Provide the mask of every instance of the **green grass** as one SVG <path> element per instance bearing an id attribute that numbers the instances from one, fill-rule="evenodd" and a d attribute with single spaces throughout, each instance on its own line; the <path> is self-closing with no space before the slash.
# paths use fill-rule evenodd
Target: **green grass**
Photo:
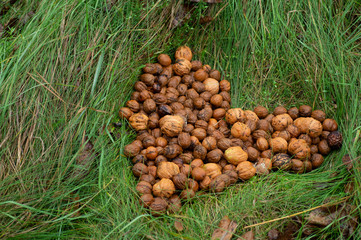
<path id="1" fill-rule="evenodd" d="M 3 25 L 14 16 L 20 18 L 32 9 L 36 9 L 34 17 L 10 36 L 0 40 L 0 238 L 25 239 L 83 238 L 102 239 L 200 239 L 209 238 L 221 218 L 226 215 L 240 223 L 235 235 L 244 233 L 243 227 L 301 212 L 321 204 L 331 196 L 336 202 L 346 196 L 358 208 L 352 214 L 360 216 L 361 178 L 359 158 L 350 174 L 342 164 L 341 157 L 347 153 L 355 160 L 361 153 L 360 135 L 361 127 L 361 61 L 360 54 L 361 32 L 360 1 L 240 1 L 232 0 L 209 7 L 201 3 L 193 14 L 192 21 L 178 29 L 169 29 L 173 13 L 182 4 L 175 1 L 119 1 L 110 9 L 106 9 L 106 1 L 36 1 L 28 0 L 14 5 L 0 21 Z M 195 57 L 216 68 L 232 83 L 232 105 L 250 110 L 260 104 L 272 109 L 280 104 L 288 107 L 310 104 L 315 109 L 324 109 L 328 116 L 336 119 L 344 136 L 344 148 L 329 155 L 322 167 L 307 174 L 272 173 L 266 177 L 256 177 L 247 182 L 231 187 L 222 193 L 201 195 L 183 206 L 179 214 L 153 217 L 138 204 L 138 197 L 135 191 L 136 180 L 132 175 L 130 162 L 121 155 L 123 146 L 133 140 L 135 135 L 124 123 L 122 129 L 114 130 L 110 124 L 116 120 L 117 111 L 128 99 L 142 67 L 145 63 L 154 61 L 157 54 L 164 52 L 171 54 L 180 44 L 187 44 L 193 49 Z M 81 144 L 86 135 L 94 142 L 95 157 L 88 157 L 91 171 L 84 178 L 72 173 L 82 167 L 75 161 L 81 152 Z M 265 239 L 268 229 L 283 228 L 290 218 L 253 227 L 258 239 Z M 317 239 L 335 239 L 339 237 L 341 224 L 339 219 L 331 226 L 315 234 Z M 216 20 L 207 26 L 197 24 L 197 19 L 207 12 L 218 14 Z M 182 219 L 185 230 L 181 233 L 176 232 L 173 225 L 175 219 Z M 348 181 L 356 183 L 353 194 L 346 194 L 343 189 Z M 359 226 L 353 239 L 360 239 L 361 231 Z"/>

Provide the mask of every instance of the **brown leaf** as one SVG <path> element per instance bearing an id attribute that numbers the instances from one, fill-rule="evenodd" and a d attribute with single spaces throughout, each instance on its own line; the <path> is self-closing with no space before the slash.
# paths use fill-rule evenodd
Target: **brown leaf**
<path id="1" fill-rule="evenodd" d="M 254 234 L 252 230 L 250 231 L 249 231 L 245 233 L 239 238 L 236 240 L 254 240 Z"/>
<path id="2" fill-rule="evenodd" d="M 353 166 L 352 160 L 351 159 L 349 155 L 350 154 L 347 154 L 343 156 L 342 161 L 345 166 L 346 166 L 348 171 L 351 171 Z"/>
<path id="3" fill-rule="evenodd" d="M 86 136 L 84 142 L 86 142 L 86 143 L 82 145 L 82 149 L 80 153 L 76 159 L 76 163 L 77 165 L 74 169 L 71 175 L 71 178 L 83 178 L 87 175 L 89 171 L 91 166 L 95 159 L 93 147 L 92 143 Z"/>
<path id="4" fill-rule="evenodd" d="M 236 222 L 232 221 L 227 217 L 229 216 L 224 216 L 221 220 L 219 224 L 217 229 L 213 232 L 211 239 L 214 240 L 228 240 L 232 238 L 232 236 L 236 229 L 238 225 Z"/>
<path id="5" fill-rule="evenodd" d="M 201 18 L 200 19 L 200 24 L 206 24 L 211 22 L 212 20 L 213 22 L 213 17 L 209 16 L 205 16 Z"/>
<path id="6" fill-rule="evenodd" d="M 332 223 L 333 217 L 330 215 L 334 215 L 332 214 L 327 215 L 327 213 L 326 213 L 320 209 L 316 209 L 310 213 L 308 218 L 309 224 L 311 224 L 325 227 L 326 226 Z"/>
<path id="7" fill-rule="evenodd" d="M 174 225 L 175 229 L 179 232 L 183 231 L 184 229 L 183 225 L 181 221 L 182 220 L 175 220 Z"/>
<path id="8" fill-rule="evenodd" d="M 271 240 L 277 240 L 279 238 L 280 234 L 280 233 L 277 229 L 273 229 L 269 231 L 268 234 L 268 239 Z"/>

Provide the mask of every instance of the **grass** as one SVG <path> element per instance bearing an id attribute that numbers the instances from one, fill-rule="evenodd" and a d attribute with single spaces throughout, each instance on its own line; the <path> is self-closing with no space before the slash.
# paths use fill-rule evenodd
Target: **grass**
<path id="1" fill-rule="evenodd" d="M 329 197 L 337 201 L 346 197 L 357 209 L 351 214 L 360 216 L 361 180 L 359 157 L 361 152 L 360 135 L 361 94 L 360 21 L 361 6 L 359 1 L 241 1 L 232 0 L 216 5 L 198 4 L 190 22 L 175 30 L 170 28 L 173 15 L 182 4 L 177 1 L 116 1 L 112 8 L 107 8 L 107 1 L 39 1 L 29 0 L 16 3 L 0 21 L 4 24 L 15 15 L 21 20 L 30 10 L 35 10 L 35 16 L 7 37 L 0 40 L 0 238 L 21 239 L 89 238 L 96 239 L 202 239 L 210 236 L 221 218 L 226 214 L 238 222 L 237 237 L 245 232 L 244 227 L 297 213 L 321 205 Z M 134 139 L 135 133 L 129 131 L 126 123 L 118 130 L 112 127 L 117 111 L 129 97 L 143 64 L 154 61 L 157 54 L 164 52 L 171 54 L 180 44 L 187 44 L 193 49 L 195 57 L 220 70 L 232 85 L 232 105 L 250 110 L 260 104 L 272 109 L 280 104 L 288 107 L 310 104 L 315 109 L 324 109 L 328 116 L 336 119 L 344 136 L 344 148 L 329 155 L 322 167 L 310 173 L 301 175 L 275 172 L 265 177 L 256 177 L 247 182 L 231 187 L 221 194 L 200 195 L 183 206 L 179 214 L 153 217 L 138 204 L 138 197 L 135 191 L 136 179 L 132 176 L 130 162 L 122 156 L 122 147 Z M 86 176 L 74 174 L 83 167 L 78 161 L 86 135 L 94 144 L 94 154 L 86 157 L 90 171 Z M 315 233 L 316 239 L 338 239 L 343 225 L 339 219 L 330 227 Z M 283 229 L 289 218 L 253 227 L 258 239 L 265 239 L 268 230 L 275 228 Z M 341 158 L 347 153 L 357 160 L 351 175 L 342 164 Z M 208 25 L 196 24 L 200 17 L 208 12 L 217 18 Z M 173 227 L 175 219 L 182 219 L 185 230 L 178 234 Z M 344 192 L 345 184 L 352 181 L 356 189 L 350 194 Z M 358 226 L 353 238 L 360 238 L 361 230 Z"/>

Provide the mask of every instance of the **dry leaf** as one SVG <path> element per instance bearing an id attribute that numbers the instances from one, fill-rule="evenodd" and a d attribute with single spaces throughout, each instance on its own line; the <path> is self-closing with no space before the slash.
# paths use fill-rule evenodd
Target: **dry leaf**
<path id="1" fill-rule="evenodd" d="M 349 155 L 350 154 L 347 154 L 343 156 L 342 161 L 345 166 L 346 166 L 348 171 L 351 171 L 353 166 L 352 160 L 351 159 Z"/>
<path id="2" fill-rule="evenodd" d="M 211 22 L 212 20 L 213 22 L 213 17 L 209 16 L 205 16 L 201 18 L 200 19 L 200 24 L 206 24 Z"/>
<path id="3" fill-rule="evenodd" d="M 268 239 L 271 240 L 277 240 L 279 238 L 280 234 L 280 233 L 277 229 L 273 229 L 269 231 L 268 234 Z"/>
<path id="4" fill-rule="evenodd" d="M 95 159 L 92 142 L 91 142 L 86 136 L 84 142 L 86 142 L 85 146 L 83 143 L 82 148 L 83 148 L 78 156 L 76 160 L 76 165 L 77 165 L 74 169 L 71 175 L 71 178 L 83 178 L 87 175 L 89 171 L 91 166 Z"/>
<path id="5" fill-rule="evenodd" d="M 326 226 L 332 223 L 332 221 L 334 218 L 334 217 L 330 215 L 333 215 L 334 213 L 327 215 L 327 213 L 326 213 L 320 209 L 316 209 L 310 213 L 308 218 L 309 224 L 311 224 L 325 227 Z"/>
<path id="6" fill-rule="evenodd" d="M 179 232 L 183 231 L 184 229 L 183 225 L 181 221 L 182 220 L 175 220 L 174 225 L 175 229 Z"/>
<path id="7" fill-rule="evenodd" d="M 254 234 L 252 230 L 250 231 L 249 231 L 245 233 L 239 238 L 236 240 L 254 240 Z"/>
<path id="8" fill-rule="evenodd" d="M 236 222 L 232 221 L 227 217 L 229 216 L 224 216 L 221 220 L 219 224 L 217 229 L 213 232 L 211 239 L 214 240 L 228 240 L 232 238 L 232 236 L 236 229 L 238 225 Z"/>

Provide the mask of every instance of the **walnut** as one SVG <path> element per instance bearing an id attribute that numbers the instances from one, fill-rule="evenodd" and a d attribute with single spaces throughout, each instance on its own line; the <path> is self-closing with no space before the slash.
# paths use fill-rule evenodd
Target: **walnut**
<path id="1" fill-rule="evenodd" d="M 311 107 L 307 105 L 301 105 L 299 108 L 299 116 L 304 117 L 310 117 L 312 112 L 312 107 Z"/>
<path id="2" fill-rule="evenodd" d="M 328 134 L 327 138 L 327 142 L 329 146 L 333 149 L 337 149 L 341 148 L 342 144 L 342 139 L 343 141 L 342 134 L 338 131 L 334 131 L 329 134 Z"/>
<path id="3" fill-rule="evenodd" d="M 300 129 L 300 132 L 303 133 L 310 135 L 310 137 L 317 137 L 321 135 L 322 131 L 322 126 L 321 122 L 309 117 L 305 118 L 306 117 L 299 117 L 301 118 L 297 118 L 294 122 L 295 126 Z"/>
<path id="4" fill-rule="evenodd" d="M 181 132 L 178 136 L 178 144 L 184 149 L 188 148 L 190 146 L 191 142 L 190 134 L 185 132 Z"/>
<path id="5" fill-rule="evenodd" d="M 269 139 L 270 137 L 268 133 L 263 130 L 255 130 L 252 134 L 252 138 L 256 140 L 260 138 L 262 138 Z"/>
<path id="6" fill-rule="evenodd" d="M 311 151 L 306 141 L 302 139 L 298 139 L 292 138 L 289 143 L 288 148 L 288 152 L 292 154 L 295 158 L 300 159 L 309 158 L 310 156 L 310 151 Z"/>
<path id="7" fill-rule="evenodd" d="M 147 135 L 143 138 L 142 143 L 144 148 L 147 148 L 151 146 L 155 146 L 156 140 L 154 136 L 150 135 Z"/>
<path id="8" fill-rule="evenodd" d="M 168 206 L 168 205 L 167 201 L 162 198 L 158 197 L 156 198 L 155 198 L 153 202 L 149 205 L 149 207 L 152 211 L 152 214 L 155 216 L 159 216 L 160 214 L 164 214 Z"/>
<path id="9" fill-rule="evenodd" d="M 206 174 L 205 170 L 201 167 L 197 167 L 193 169 L 191 173 L 191 174 L 194 180 L 195 179 L 197 181 L 201 181 L 205 178 Z"/>
<path id="10" fill-rule="evenodd" d="M 330 153 L 331 149 L 327 142 L 327 140 L 321 140 L 319 144 L 318 145 L 319 154 L 320 152 L 322 155 L 326 155 Z"/>
<path id="11" fill-rule="evenodd" d="M 247 141 L 248 138 L 251 134 L 251 129 L 245 124 L 240 122 L 236 122 L 232 127 L 231 129 L 231 133 L 233 137 L 238 138 L 239 138 L 244 141 Z"/>
<path id="12" fill-rule="evenodd" d="M 280 154 L 276 154 L 272 159 L 272 167 L 275 168 L 285 170 L 287 170 L 292 167 L 291 163 L 291 159 L 289 155 L 284 153 L 278 153 Z"/>
<path id="13" fill-rule="evenodd" d="M 158 62 L 163 66 L 167 66 L 171 65 L 171 59 L 169 55 L 164 54 L 160 54 L 157 59 L 158 59 Z"/>
<path id="14" fill-rule="evenodd" d="M 138 101 L 134 100 L 130 100 L 126 102 L 126 106 L 133 112 L 135 112 L 133 113 L 139 112 L 140 108 L 140 105 Z"/>
<path id="15" fill-rule="evenodd" d="M 179 174 L 174 175 L 172 179 L 174 184 L 175 185 L 177 189 L 181 189 L 181 190 L 185 188 L 187 183 L 187 179 L 188 179 L 186 174 L 182 173 L 177 173 Z"/>
<path id="16" fill-rule="evenodd" d="M 272 127 L 277 131 L 281 131 L 287 128 L 287 126 L 293 123 L 293 121 L 289 114 L 282 114 L 275 116 L 272 120 Z"/>
<path id="17" fill-rule="evenodd" d="M 214 110 L 213 113 L 213 118 L 218 119 L 216 120 L 221 120 L 225 115 L 226 114 L 226 110 L 223 108 L 218 108 Z"/>
<path id="18" fill-rule="evenodd" d="M 287 141 L 289 141 L 291 139 L 291 135 L 288 131 L 284 130 L 282 131 L 276 131 L 272 134 L 272 138 L 280 137 L 286 140 Z"/>
<path id="19" fill-rule="evenodd" d="M 286 108 L 282 106 L 279 106 L 275 108 L 273 113 L 275 116 L 283 114 L 286 114 L 287 113 L 287 109 Z"/>
<path id="20" fill-rule="evenodd" d="M 175 144 L 171 144 L 171 143 L 165 147 L 164 150 L 164 156 L 170 159 L 173 158 L 177 157 L 177 156 L 183 152 L 183 150 L 180 145 Z M 177 142 L 177 139 L 176 140 Z"/>
<path id="21" fill-rule="evenodd" d="M 151 74 L 147 73 L 143 74 L 140 76 L 140 80 L 146 84 L 147 86 L 151 86 L 153 85 L 155 80 L 155 76 Z"/>
<path id="22" fill-rule="evenodd" d="M 154 199 L 152 194 L 145 194 L 141 196 L 140 200 L 141 204 L 145 207 L 148 207 L 153 203 Z"/>
<path id="23" fill-rule="evenodd" d="M 141 150 L 141 148 L 136 144 L 132 143 L 130 144 L 129 144 L 124 147 L 124 151 L 123 152 L 126 157 L 133 157 L 137 155 Z"/>
<path id="24" fill-rule="evenodd" d="M 260 156 L 260 152 L 256 149 L 252 147 L 247 147 L 248 160 L 253 162 L 257 160 L 259 157 Z"/>
<path id="25" fill-rule="evenodd" d="M 257 128 L 258 130 L 262 130 L 266 132 L 272 132 L 272 130 L 273 130 L 271 125 L 270 122 L 264 119 L 260 119 L 262 120 L 259 120 L 257 124 Z"/>
<path id="26" fill-rule="evenodd" d="M 125 119 L 129 120 L 129 119 L 133 114 L 133 112 L 129 109 L 131 108 L 126 107 L 122 107 L 119 111 L 119 116 L 121 119 Z"/>
<path id="27" fill-rule="evenodd" d="M 259 158 L 255 165 L 257 175 L 268 175 L 270 170 L 272 169 L 272 162 L 270 158 Z"/>
<path id="28" fill-rule="evenodd" d="M 310 136 L 306 134 L 301 134 L 299 137 L 299 139 L 301 139 L 305 140 L 308 145 L 310 146 L 312 144 L 312 140 Z"/>
<path id="29" fill-rule="evenodd" d="M 180 76 L 182 76 L 190 73 L 191 67 L 192 66 L 189 60 L 182 58 L 178 59 L 177 59 L 175 64 L 173 65 L 173 69 L 174 73 Z"/>
<path id="30" fill-rule="evenodd" d="M 183 164 L 183 165 L 180 170 L 181 172 L 182 173 L 186 175 L 186 176 L 190 176 L 191 172 L 191 168 L 189 164 Z"/>
<path id="31" fill-rule="evenodd" d="M 181 201 L 178 195 L 174 194 L 169 198 L 168 199 L 168 211 L 171 213 L 175 213 L 180 211 L 181 207 L 182 206 Z"/>
<path id="32" fill-rule="evenodd" d="M 256 169 L 251 162 L 247 161 L 245 161 L 238 164 L 236 170 L 238 173 L 238 177 L 242 180 L 247 180 L 253 177 L 256 173 Z"/>
<path id="33" fill-rule="evenodd" d="M 195 81 L 192 85 L 192 88 L 196 90 L 199 93 L 201 93 L 205 91 L 206 90 L 205 88 L 205 84 L 199 81 Z M 202 97 L 201 100 L 203 100 L 203 107 L 204 105 L 204 100 Z M 198 109 L 201 109 L 201 107 L 198 107 Z"/>
<path id="34" fill-rule="evenodd" d="M 205 70 L 201 69 L 197 70 L 194 74 L 194 78 L 195 80 L 203 82 L 203 81 L 207 79 L 209 75 L 208 74 Z"/>
<path id="35" fill-rule="evenodd" d="M 136 177 L 140 177 L 142 175 L 148 174 L 149 171 L 147 166 L 145 164 L 141 163 L 136 163 L 133 167 L 132 169 L 133 173 Z"/>
<path id="36" fill-rule="evenodd" d="M 192 169 L 198 167 L 200 167 L 204 165 L 203 161 L 200 159 L 194 159 L 190 164 L 190 165 Z"/>
<path id="37" fill-rule="evenodd" d="M 211 119 L 209 118 L 212 118 L 213 113 L 212 108 L 209 108 L 207 107 L 205 108 L 200 111 L 199 112 L 197 115 L 198 119 L 199 119 L 203 120 L 207 122 Z"/>
<path id="38" fill-rule="evenodd" d="M 225 174 L 222 174 L 214 178 L 211 182 L 209 186 L 210 191 L 215 192 L 221 192 L 225 189 L 224 188 L 230 185 L 230 178 L 229 176 Z"/>
<path id="39" fill-rule="evenodd" d="M 244 112 L 241 108 L 233 108 L 228 110 L 225 116 L 226 122 L 230 124 L 233 124 L 239 121 L 245 123 L 247 119 L 247 118 Z"/>
<path id="40" fill-rule="evenodd" d="M 176 136 L 180 133 L 182 132 L 183 128 L 185 122 L 183 118 L 179 116 L 175 116 L 167 115 L 165 116 L 159 120 L 159 123 L 162 133 L 170 137 L 172 137 Z"/>
<path id="41" fill-rule="evenodd" d="M 322 155 L 320 154 L 316 153 L 312 155 L 311 160 L 312 166 L 313 168 L 317 168 L 322 165 L 322 164 L 324 161 L 324 159 Z"/>
<path id="42" fill-rule="evenodd" d="M 195 197 L 195 191 L 191 189 L 185 189 L 180 193 L 179 197 L 184 200 L 193 199 L 191 198 Z"/>
<path id="43" fill-rule="evenodd" d="M 288 145 L 287 141 L 283 138 L 279 137 L 277 137 L 269 140 L 269 143 L 271 148 L 274 153 L 286 153 L 288 149 Z"/>
<path id="44" fill-rule="evenodd" d="M 189 164 L 194 158 L 192 152 L 185 152 L 187 153 L 183 153 L 179 155 L 179 158 L 182 159 L 183 163 L 185 163 Z"/>
<path id="45" fill-rule="evenodd" d="M 256 113 L 250 110 L 245 110 L 244 112 L 246 116 L 247 120 L 250 120 L 256 123 L 257 124 L 259 120 L 259 119 Z"/>
<path id="46" fill-rule="evenodd" d="M 205 170 L 207 176 L 211 178 L 212 179 L 223 173 L 221 173 L 221 169 L 220 165 L 219 165 L 215 163 L 208 163 L 203 165 L 203 169 Z"/>
<path id="47" fill-rule="evenodd" d="M 181 81 L 181 77 L 179 76 L 174 76 L 170 78 L 168 82 L 168 87 L 177 88 L 177 87 L 180 83 Z"/>
<path id="48" fill-rule="evenodd" d="M 146 175 L 141 175 L 140 179 L 138 180 L 143 181 L 150 183 L 152 186 L 155 182 L 155 178 L 150 174 L 144 174 Z"/>
<path id="49" fill-rule="evenodd" d="M 205 176 L 203 180 L 201 181 L 199 185 L 200 189 L 205 190 L 207 190 L 208 189 L 211 182 L 211 178 L 209 176 Z"/>
<path id="50" fill-rule="evenodd" d="M 159 145 L 159 147 L 163 147 L 164 148 L 168 143 L 168 141 L 163 137 L 159 137 L 155 139 L 155 144 L 158 148 Z"/>
<path id="51" fill-rule="evenodd" d="M 147 148 L 146 151 L 146 156 L 148 160 L 152 160 L 156 159 L 157 155 L 158 157 L 158 152 L 157 148 L 156 148 L 152 146 L 151 146 Z"/>
<path id="52" fill-rule="evenodd" d="M 163 178 L 157 183 L 153 185 L 153 195 L 159 197 L 170 197 L 175 191 L 175 187 L 173 182 L 172 181 L 172 180 L 165 178 Z"/>
<path id="53" fill-rule="evenodd" d="M 237 165 L 242 162 L 247 160 L 248 158 L 248 154 L 241 148 L 243 147 L 231 147 L 226 150 L 224 156 L 226 160 L 230 163 L 234 165 Z"/>
<path id="54" fill-rule="evenodd" d="M 321 110 L 315 110 L 311 113 L 311 117 L 321 122 L 322 123 L 326 118 L 326 114 Z"/>
<path id="55" fill-rule="evenodd" d="M 298 173 L 303 173 L 305 169 L 305 165 L 304 165 L 303 161 L 302 161 L 298 159 L 292 159 L 291 162 L 291 168 L 293 172 Z"/>
<path id="56" fill-rule="evenodd" d="M 175 53 L 175 58 L 178 59 L 188 59 L 186 60 L 191 61 L 193 54 L 192 56 L 192 52 L 190 48 L 186 46 L 182 46 L 178 48 L 177 49 Z M 192 68 L 192 65 L 191 66 Z"/>
<path id="57" fill-rule="evenodd" d="M 203 146 L 202 145 L 198 145 L 194 148 L 193 152 L 193 156 L 198 159 L 204 160 L 206 157 L 207 153 L 207 149 Z"/>
<path id="58" fill-rule="evenodd" d="M 162 179 L 165 178 L 170 179 L 168 178 L 172 178 L 172 177 L 180 172 L 179 169 L 179 168 L 176 163 L 170 162 L 162 162 L 158 165 L 157 170 L 157 176 Z"/>
<path id="59" fill-rule="evenodd" d="M 236 168 L 229 170 L 227 170 L 223 171 L 223 174 L 225 174 L 229 176 L 230 180 L 230 185 L 231 185 L 237 182 L 238 178 L 238 175 L 235 169 Z M 232 165 L 231 165 L 231 166 L 235 167 Z"/>
<path id="60" fill-rule="evenodd" d="M 144 130 L 148 128 L 148 119 L 149 119 L 145 114 L 139 113 L 135 113 L 137 114 L 133 114 L 129 119 L 129 122 L 132 127 L 137 131 L 139 131 Z"/>
<path id="61" fill-rule="evenodd" d="M 267 150 L 269 148 L 269 144 L 267 140 L 268 139 L 266 139 L 262 137 L 261 137 L 257 139 L 256 146 L 258 150 L 263 151 Z"/>
<path id="62" fill-rule="evenodd" d="M 197 70 L 202 68 L 202 62 L 198 60 L 195 60 L 191 62 L 192 64 L 192 69 L 193 71 L 197 71 Z"/>
<path id="63" fill-rule="evenodd" d="M 325 119 L 322 124 L 323 130 L 326 131 L 332 132 L 337 130 L 338 129 L 338 125 L 336 121 L 333 119 Z"/>
<path id="64" fill-rule="evenodd" d="M 213 150 L 209 152 L 208 152 L 206 157 L 208 162 L 212 163 L 216 163 L 220 161 L 223 155 L 223 152 L 219 149 L 215 149 Z"/>
<path id="65" fill-rule="evenodd" d="M 290 133 L 291 137 L 296 138 L 300 135 L 301 132 L 299 128 L 293 124 L 291 124 L 286 128 L 286 132 L 287 131 Z"/>
<path id="66" fill-rule="evenodd" d="M 266 108 L 262 106 L 257 106 L 254 110 L 254 111 L 259 118 L 262 119 L 266 117 L 267 117 L 267 116 L 269 113 L 267 109 L 268 108 Z"/>
<path id="67" fill-rule="evenodd" d="M 293 120 L 299 117 L 299 109 L 297 107 L 293 107 L 288 110 L 288 114 L 290 115 Z"/>
<path id="68" fill-rule="evenodd" d="M 145 181 L 141 181 L 137 184 L 136 189 L 140 194 L 150 194 L 152 191 L 152 185 L 148 182 Z"/>
<path id="69" fill-rule="evenodd" d="M 225 151 L 232 146 L 232 140 L 227 138 L 222 138 L 220 139 L 219 139 L 217 143 L 217 147 L 223 151 Z"/>

